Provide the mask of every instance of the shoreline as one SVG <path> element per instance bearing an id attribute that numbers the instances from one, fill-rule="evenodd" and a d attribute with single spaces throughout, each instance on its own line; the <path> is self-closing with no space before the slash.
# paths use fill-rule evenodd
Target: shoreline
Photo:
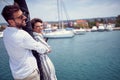
<path id="1" fill-rule="evenodd" d="M 113 30 L 120 30 L 120 27 L 114 27 Z"/>

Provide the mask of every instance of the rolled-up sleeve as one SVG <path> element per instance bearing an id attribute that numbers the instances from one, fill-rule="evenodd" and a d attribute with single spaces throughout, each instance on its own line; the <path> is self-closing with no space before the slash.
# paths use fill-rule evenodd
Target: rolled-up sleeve
<path id="1" fill-rule="evenodd" d="M 42 54 L 46 53 L 48 49 L 45 47 L 47 46 L 45 46 L 41 43 L 34 40 L 30 35 L 26 33 L 23 38 L 22 42 L 20 43 L 22 43 L 21 46 L 22 47 L 26 49 L 35 50 L 39 53 Z"/>

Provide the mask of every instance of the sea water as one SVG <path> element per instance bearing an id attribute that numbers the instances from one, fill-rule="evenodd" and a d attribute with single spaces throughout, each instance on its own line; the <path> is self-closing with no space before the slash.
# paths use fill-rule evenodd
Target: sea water
<path id="1" fill-rule="evenodd" d="M 48 43 L 52 48 L 52 53 L 49 54 L 49 56 L 53 63 L 55 67 L 58 80 L 120 80 L 120 31 L 112 31 L 108 32 L 88 32 L 84 35 L 76 35 L 72 38 L 54 39 L 50 39 L 49 38 Z M 8 56 L 4 46 L 2 38 L 0 38 L 0 80 L 13 80 L 10 70 L 8 60 Z"/>

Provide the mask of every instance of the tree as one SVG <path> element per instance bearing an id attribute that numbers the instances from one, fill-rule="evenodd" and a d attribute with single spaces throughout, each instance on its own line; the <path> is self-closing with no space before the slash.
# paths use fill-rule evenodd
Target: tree
<path id="1" fill-rule="evenodd" d="M 91 28 L 96 25 L 96 22 L 93 21 L 93 22 L 88 21 L 89 28 Z"/>
<path id="2" fill-rule="evenodd" d="M 104 23 L 104 19 L 102 17 L 100 20 L 100 23 Z"/>
<path id="3" fill-rule="evenodd" d="M 5 25 L 1 25 L 0 30 L 1 31 L 2 31 L 7 27 Z"/>
<path id="4" fill-rule="evenodd" d="M 119 27 L 120 27 L 120 16 L 119 14 L 116 18 L 116 25 L 114 26 Z"/>

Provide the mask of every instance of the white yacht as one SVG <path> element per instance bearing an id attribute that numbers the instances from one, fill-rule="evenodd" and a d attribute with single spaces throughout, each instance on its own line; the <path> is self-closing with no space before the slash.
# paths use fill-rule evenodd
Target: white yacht
<path id="1" fill-rule="evenodd" d="M 63 29 L 55 31 L 54 32 L 46 33 L 45 32 L 44 37 L 49 38 L 70 38 L 74 36 L 74 33 L 71 31 L 67 31 Z"/>
<path id="2" fill-rule="evenodd" d="M 58 18 L 59 28 L 61 29 L 56 29 L 58 30 L 53 32 L 47 33 L 46 34 L 45 32 L 44 37 L 51 38 L 68 38 L 69 36 L 69 38 L 74 36 L 74 35 L 73 31 L 69 31 L 65 30 L 63 26 L 64 26 L 63 23 L 62 19 L 61 19 L 63 14 L 60 13 L 62 12 L 61 9 L 62 8 L 64 7 L 62 5 L 58 5 L 59 4 L 63 4 L 63 1 L 59 0 L 57 0 L 57 5 L 58 13 Z"/>
<path id="3" fill-rule="evenodd" d="M 112 31 L 113 29 L 112 25 L 110 24 L 108 24 L 106 28 L 107 31 Z"/>
<path id="4" fill-rule="evenodd" d="M 86 30 L 84 29 L 73 29 L 74 34 L 78 35 L 82 35 L 85 34 Z"/>
<path id="5" fill-rule="evenodd" d="M 98 29 L 98 31 L 105 31 L 105 26 L 104 28 L 103 24 L 99 24 Z"/>
<path id="6" fill-rule="evenodd" d="M 91 32 L 96 32 L 98 30 L 96 26 L 93 26 L 91 30 Z"/>

